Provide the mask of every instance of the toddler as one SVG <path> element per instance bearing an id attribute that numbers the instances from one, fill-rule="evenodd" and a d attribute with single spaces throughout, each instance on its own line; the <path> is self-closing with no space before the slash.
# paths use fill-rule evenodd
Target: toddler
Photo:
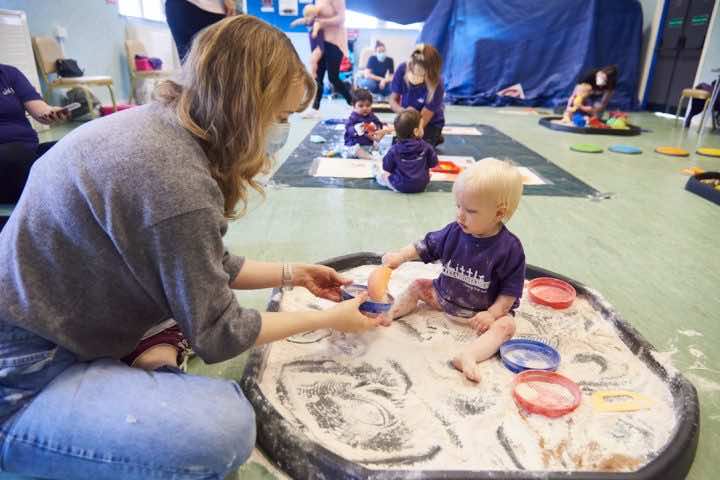
<path id="1" fill-rule="evenodd" d="M 576 86 L 574 91 L 568 102 L 566 109 L 563 116 L 563 123 L 570 124 L 572 123 L 572 116 L 576 113 L 588 113 L 591 111 L 591 107 L 585 105 L 592 91 L 592 86 L 587 83 L 581 83 Z"/>
<path id="2" fill-rule="evenodd" d="M 369 90 L 360 88 L 353 91 L 353 111 L 346 122 L 345 141 L 346 153 L 348 157 L 368 159 L 373 158 L 370 151 L 375 146 L 375 142 L 379 142 L 383 137 L 385 133 L 382 123 L 372 110 L 373 96 Z"/>
<path id="3" fill-rule="evenodd" d="M 325 43 L 324 34 L 320 27 L 320 23 L 316 21 L 318 10 L 315 5 L 310 4 L 304 7 L 303 12 L 303 17 L 295 20 L 291 24 L 292 28 L 298 25 L 306 25 L 309 30 L 309 36 L 311 53 L 310 60 L 310 70 L 313 77 L 316 77 L 319 63 L 324 51 Z"/>
<path id="4" fill-rule="evenodd" d="M 452 365 L 472 381 L 480 381 L 478 363 L 491 357 L 497 352 L 501 344 L 512 337 L 515 331 L 514 312 L 522 295 L 525 275 L 525 257 L 521 241 L 504 226 L 517 208 L 523 189 L 522 176 L 510 163 L 487 157 L 460 173 L 453 190 L 457 208 L 456 220 L 440 230 L 428 233 L 423 239 L 396 252 L 388 252 L 382 262 L 393 269 L 405 262 L 419 259 L 426 263 L 440 261 L 444 268 L 436 280 L 417 279 L 398 298 L 391 309 L 382 320 L 386 326 L 394 319 L 408 314 L 415 310 L 420 299 L 432 309 L 442 311 L 453 319 L 468 323 L 481 335 L 469 343 L 453 360 Z"/>
<path id="5" fill-rule="evenodd" d="M 383 159 L 383 170 L 377 173 L 376 180 L 379 184 L 398 192 L 407 193 L 416 193 L 424 191 L 430 181 L 430 169 L 438 165 L 437 155 L 433 147 L 422 139 L 423 133 L 420 114 L 414 110 L 406 110 L 399 113 L 394 122 L 394 126 L 396 138 L 396 143 L 392 146 Z"/>

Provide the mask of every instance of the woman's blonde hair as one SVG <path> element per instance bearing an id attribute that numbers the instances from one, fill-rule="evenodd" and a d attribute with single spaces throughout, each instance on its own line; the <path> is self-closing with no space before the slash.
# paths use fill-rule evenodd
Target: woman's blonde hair
<path id="1" fill-rule="evenodd" d="M 425 83 L 428 91 L 426 101 L 428 102 L 432 101 L 436 90 L 440 82 L 440 77 L 442 66 L 442 58 L 438 50 L 430 44 L 418 44 L 414 49 L 406 68 L 405 81 L 409 85 L 408 73 L 413 71 L 415 66 L 420 66 L 424 68 L 425 72 Z"/>
<path id="2" fill-rule="evenodd" d="M 498 208 L 504 210 L 503 222 L 509 221 L 518 207 L 523 191 L 523 180 L 520 171 L 508 161 L 503 161 L 493 158 L 485 158 L 465 169 L 458 177 L 453 187 L 453 192 L 456 193 L 461 190 L 474 195 L 479 195 L 496 201 Z"/>
<path id="3" fill-rule="evenodd" d="M 239 15 L 222 20 L 197 34 L 183 65 L 179 81 L 168 80 L 161 83 L 155 91 L 155 98 L 174 109 L 181 125 L 197 139 L 208 157 L 210 172 L 224 196 L 224 215 L 229 218 L 234 218 L 245 212 L 248 186 L 263 194 L 262 187 L 253 179 L 257 174 L 269 170 L 270 160 L 266 152 L 266 141 L 269 130 L 286 99 L 289 85 L 294 83 L 304 85 L 305 95 L 297 110 L 304 110 L 315 96 L 315 81 L 307 71 L 287 36 L 267 23 L 251 16 Z M 243 204 L 240 213 L 235 210 L 239 201 Z"/>

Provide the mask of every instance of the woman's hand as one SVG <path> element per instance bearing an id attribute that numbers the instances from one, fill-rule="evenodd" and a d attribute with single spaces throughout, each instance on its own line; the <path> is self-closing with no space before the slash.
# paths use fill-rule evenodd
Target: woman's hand
<path id="1" fill-rule="evenodd" d="M 224 0 L 224 5 L 225 15 L 228 16 L 232 16 L 236 15 L 237 12 L 236 7 L 236 0 Z"/>
<path id="2" fill-rule="evenodd" d="M 330 315 L 328 327 L 335 330 L 348 333 L 357 333 L 365 331 L 378 326 L 380 319 L 367 317 L 359 311 L 359 306 L 367 300 L 367 294 L 363 293 L 353 299 L 345 301 L 326 311 Z"/>
<path id="3" fill-rule="evenodd" d="M 293 282 L 294 286 L 300 286 L 306 288 L 315 296 L 337 302 L 341 300 L 340 287 L 351 284 L 353 280 L 343 277 L 330 267 L 319 265 L 303 264 L 293 265 Z"/>
<path id="4" fill-rule="evenodd" d="M 43 124 L 48 125 L 58 122 L 66 120 L 70 117 L 70 113 L 65 110 L 61 107 L 56 107 L 48 106 L 45 110 L 41 112 L 35 117 L 37 121 Z"/>

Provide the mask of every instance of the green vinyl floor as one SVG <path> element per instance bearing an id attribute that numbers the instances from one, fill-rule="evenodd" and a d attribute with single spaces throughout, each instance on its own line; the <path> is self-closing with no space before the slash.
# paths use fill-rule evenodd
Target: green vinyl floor
<path id="1" fill-rule="evenodd" d="M 697 387 L 701 404 L 701 436 L 696 458 L 688 479 L 717 479 L 720 454 L 720 290 L 720 207 L 684 190 L 687 178 L 680 170 L 691 165 L 720 172 L 720 159 L 692 155 L 688 158 L 667 157 L 652 152 L 659 145 L 682 146 L 693 153 L 698 140 L 696 130 L 684 135 L 671 121 L 648 113 L 632 113 L 632 122 L 650 131 L 636 137 L 584 136 L 548 130 L 538 125 L 538 115 L 509 113 L 510 109 L 447 107 L 448 124 L 477 123 L 492 125 L 610 197 L 606 199 L 525 196 L 508 227 L 522 240 L 529 263 L 566 275 L 599 290 L 658 350 L 672 353 L 673 362 Z M 225 240 L 231 252 L 260 260 L 311 262 L 358 251 L 381 252 L 401 246 L 452 220 L 455 207 L 450 193 L 435 193 L 407 196 L 385 191 L 268 187 L 266 199 L 254 198 L 245 217 L 232 223 Z M 190 367 L 194 373 L 237 379 L 241 378 L 246 355 L 221 364 L 207 365 L 196 359 Z M 251 461 L 229 478 L 236 480 L 282 478 L 257 451 Z M 279 156 L 281 160 L 306 136 L 316 122 L 293 117 L 290 140 Z M 242 304 L 262 309 L 268 301 L 269 291 L 239 293 Z M 643 148 L 642 155 L 624 155 L 607 152 L 607 147 L 618 142 Z M 601 155 L 571 152 L 570 144 L 591 142 L 606 149 Z M 325 103 L 322 110 L 325 117 L 347 116 L 350 109 L 336 102 Z M 720 133 L 706 134 L 701 146 L 720 148 Z M 43 133 L 44 140 L 62 135 L 63 129 Z"/>

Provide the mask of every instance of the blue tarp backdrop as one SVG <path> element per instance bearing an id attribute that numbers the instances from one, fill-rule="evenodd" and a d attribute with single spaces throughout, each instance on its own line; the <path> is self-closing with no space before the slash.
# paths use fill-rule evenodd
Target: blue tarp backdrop
<path id="1" fill-rule="evenodd" d="M 425 21 L 437 3 L 443 3 L 447 0 L 397 0 L 393 1 L 383 0 L 347 0 L 346 5 L 348 9 L 375 16 L 383 20 L 406 24 Z"/>
<path id="2" fill-rule="evenodd" d="M 515 104 L 533 106 L 553 106 L 566 100 L 579 76 L 588 69 L 615 63 L 620 71 L 617 88 L 611 102 L 611 107 L 625 109 L 635 108 L 643 23 L 641 5 L 636 0 L 439 0 L 425 22 L 420 39 L 439 48 L 444 60 L 443 70 L 448 100 L 453 103 L 475 105 L 498 105 Z M 517 83 L 521 83 L 526 97 L 525 101 L 497 96 L 496 92 Z M 374 15 L 382 16 L 379 9 Z"/>

